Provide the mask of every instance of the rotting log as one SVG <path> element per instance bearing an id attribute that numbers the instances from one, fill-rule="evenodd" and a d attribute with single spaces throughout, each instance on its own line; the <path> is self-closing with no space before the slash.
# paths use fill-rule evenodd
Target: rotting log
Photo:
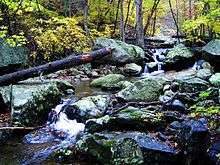
<path id="1" fill-rule="evenodd" d="M 0 77 L 0 86 L 8 85 L 16 83 L 19 81 L 21 81 L 32 77 L 36 77 L 40 75 L 42 73 L 47 74 L 55 72 L 59 70 L 66 69 L 75 66 L 83 64 L 93 62 L 91 61 L 97 60 L 107 55 L 111 54 L 112 50 L 111 48 L 103 48 L 101 49 L 77 56 L 75 56 L 73 55 L 68 57 L 61 60 L 54 61 L 46 64 L 31 68 L 15 72 L 1 76 Z"/>

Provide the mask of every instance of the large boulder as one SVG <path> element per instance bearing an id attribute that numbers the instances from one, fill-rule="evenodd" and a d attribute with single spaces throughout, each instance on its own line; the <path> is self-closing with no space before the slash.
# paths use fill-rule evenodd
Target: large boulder
<path id="1" fill-rule="evenodd" d="M 207 154 L 207 150 L 210 143 L 210 134 L 207 125 L 200 120 L 187 120 L 189 121 L 184 121 L 181 123 L 182 125 L 180 129 L 180 131 L 178 135 L 179 144 L 185 152 L 187 154 L 186 163 L 187 164 L 201 164 L 201 157 L 203 157 L 203 161 L 204 161 Z"/>
<path id="2" fill-rule="evenodd" d="M 149 110 L 146 108 L 142 108 L 128 107 L 115 114 L 110 116 L 108 115 L 105 116 L 97 119 L 91 119 L 86 121 L 86 127 L 87 131 L 92 132 L 100 131 L 105 130 L 141 130 L 139 131 L 149 129 L 154 130 L 158 128 L 162 128 L 164 125 L 163 115 L 160 113 L 153 110 Z"/>
<path id="3" fill-rule="evenodd" d="M 25 48 L 20 46 L 12 47 L 8 44 L 2 40 L 0 40 L 0 73 L 1 75 L 1 71 L 6 71 L 6 72 L 11 70 L 13 71 L 14 69 L 22 64 L 25 64 L 27 62 L 27 58 L 28 50 Z"/>
<path id="4" fill-rule="evenodd" d="M 144 133 L 136 132 L 110 132 L 106 133 L 105 132 L 101 133 L 98 133 L 86 135 L 80 140 L 77 143 L 77 148 L 96 158 L 97 160 L 103 164 L 145 164 L 160 165 L 164 164 L 166 165 L 171 164 L 177 161 L 177 156 L 178 152 L 173 148 L 164 143 L 161 142 L 152 137 L 149 136 Z"/>
<path id="5" fill-rule="evenodd" d="M 68 105 L 65 109 L 65 113 L 66 113 L 69 119 L 75 119 L 80 122 L 86 122 L 84 121 L 92 118 L 96 118 L 100 117 L 104 114 L 111 102 L 111 99 L 109 95 L 98 95 L 96 96 L 91 96 L 83 98 L 76 102 Z"/>
<path id="6" fill-rule="evenodd" d="M 17 125 L 28 126 L 37 126 L 41 124 L 46 121 L 48 114 L 51 110 L 54 107 L 58 104 L 63 93 L 66 89 L 73 88 L 69 83 L 62 81 L 51 81 L 43 83 L 34 81 L 27 81 L 22 84 L 21 84 L 10 86 L 1 87 L 0 89 L 0 93 L 2 96 L 5 104 L 9 107 L 11 106 L 12 120 L 13 124 Z"/>
<path id="7" fill-rule="evenodd" d="M 175 81 L 179 83 L 180 91 L 181 92 L 185 93 L 186 92 L 191 93 L 195 93 L 199 91 L 204 91 L 208 89 L 209 87 L 209 83 L 206 81 L 202 79 L 195 77 L 187 77 L 189 78 L 176 79 Z"/>
<path id="8" fill-rule="evenodd" d="M 87 134 L 89 135 L 84 135 L 81 140 L 78 141 L 76 145 L 78 150 L 89 155 L 94 158 L 99 162 L 103 164 L 142 164 L 143 162 L 143 158 L 141 150 L 136 141 L 130 138 L 116 138 L 112 137 L 112 134 Z"/>
<path id="9" fill-rule="evenodd" d="M 119 83 L 121 81 L 125 80 L 125 76 L 124 76 L 120 74 L 110 74 L 105 76 L 104 76 L 96 79 L 91 82 L 90 85 L 93 87 L 99 87 L 103 89 L 113 89 L 118 87 L 117 83 Z"/>
<path id="10" fill-rule="evenodd" d="M 206 60 L 212 64 L 216 65 L 219 64 L 220 60 L 220 39 L 215 39 L 211 41 L 207 44 L 207 45 L 203 47 L 202 52 L 203 50 L 203 54 L 202 54 L 205 60 Z"/>
<path id="11" fill-rule="evenodd" d="M 168 69 L 183 69 L 183 68 L 194 64 L 193 53 L 186 47 L 182 44 L 179 44 L 170 50 L 166 56 L 165 61 L 165 67 Z"/>
<path id="12" fill-rule="evenodd" d="M 157 101 L 163 89 L 163 86 L 166 82 L 166 80 L 161 78 L 157 78 L 149 77 L 144 79 L 136 81 L 134 84 L 131 84 L 127 87 L 116 94 L 116 96 L 123 99 L 127 101 L 147 101 L 145 102 Z"/>
<path id="13" fill-rule="evenodd" d="M 136 63 L 142 62 L 145 57 L 145 53 L 144 50 L 137 46 L 131 45 L 132 44 L 127 44 L 121 41 L 112 39 L 102 38 L 98 38 L 95 42 L 94 48 L 92 49 L 98 49 L 108 47 L 113 48 L 112 55 L 110 56 L 105 57 L 98 61 L 100 63 L 109 63 L 118 65 L 119 64 L 132 63 L 132 62 Z"/>

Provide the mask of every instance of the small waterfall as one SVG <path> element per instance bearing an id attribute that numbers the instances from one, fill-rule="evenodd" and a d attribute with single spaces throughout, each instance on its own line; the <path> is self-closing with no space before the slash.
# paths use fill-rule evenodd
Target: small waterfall
<path id="1" fill-rule="evenodd" d="M 57 143 L 53 145 L 42 150 L 35 152 L 33 156 L 22 162 L 23 165 L 36 164 L 41 164 L 41 162 L 45 161 L 51 154 L 59 150 L 59 149 L 66 148 L 69 146 L 74 144 L 76 140 L 76 137 L 79 133 L 84 131 L 85 126 L 83 123 L 79 123 L 75 120 L 69 120 L 67 116 L 64 111 L 66 106 L 67 106 L 72 103 L 75 102 L 75 99 L 67 99 L 62 101 L 62 103 L 58 105 L 49 113 L 48 117 L 47 126 L 35 132 L 29 134 L 24 137 L 24 142 L 30 144 L 43 144 L 47 143 L 56 142 Z"/>
<path id="2" fill-rule="evenodd" d="M 144 71 L 143 73 L 149 73 L 149 70 L 147 64 L 145 64 Z"/>

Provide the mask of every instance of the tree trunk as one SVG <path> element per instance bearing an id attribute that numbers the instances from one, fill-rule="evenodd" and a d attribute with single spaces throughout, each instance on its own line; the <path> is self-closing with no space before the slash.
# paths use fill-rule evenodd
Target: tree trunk
<path id="1" fill-rule="evenodd" d="M 97 50 L 90 53 L 77 56 L 75 56 L 73 55 L 61 60 L 59 60 L 42 65 L 24 70 L 19 71 L 1 76 L 0 77 L 0 86 L 2 86 L 16 83 L 16 82 L 27 79 L 32 77 L 36 77 L 40 75 L 42 73 L 47 74 L 55 72 L 59 70 L 60 70 L 87 63 L 94 61 L 92 60 L 97 60 L 111 53 L 112 49 L 110 48 L 102 48 L 104 49 Z"/>
<path id="2" fill-rule="evenodd" d="M 135 0 L 136 6 L 136 35 L 137 45 L 143 48 L 144 48 L 144 36 L 143 23 L 143 19 L 142 4 L 142 0 Z"/>
<path id="3" fill-rule="evenodd" d="M 121 0 L 120 7 L 120 29 L 121 41 L 125 42 L 125 37 L 124 22 L 124 13 L 123 12 L 124 0 Z"/>
<path id="4" fill-rule="evenodd" d="M 169 2 L 170 11 L 172 15 L 176 28 L 177 32 L 176 30 L 176 34 L 178 39 L 178 43 L 180 43 L 179 32 L 179 25 L 176 19 L 175 14 L 173 10 L 173 9 L 172 5 L 171 0 L 167 1 Z"/>

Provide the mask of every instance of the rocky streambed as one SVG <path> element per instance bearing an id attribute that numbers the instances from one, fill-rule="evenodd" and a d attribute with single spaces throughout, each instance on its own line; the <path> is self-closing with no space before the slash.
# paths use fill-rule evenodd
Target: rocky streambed
<path id="1" fill-rule="evenodd" d="M 2 112 L 10 109 L 11 121 L 2 126 L 33 127 L 39 127 L 30 133 L 12 130 L 0 130 L 1 153 L 0 160 L 4 164 L 51 164 L 58 163 L 87 164 L 164 164 L 181 164 L 185 165 L 204 164 L 219 164 L 219 128 L 220 102 L 219 98 L 220 76 L 215 65 L 206 58 L 199 58 L 183 44 L 175 46 L 168 51 L 159 51 L 147 53 L 139 48 L 117 41 L 105 39 L 97 40 L 96 48 L 108 46 L 114 47 L 115 51 L 112 56 L 96 63 L 58 72 L 47 76 L 43 83 L 35 79 L 28 80 L 16 85 L 0 88 Z M 107 61 L 115 64 L 113 66 L 105 63 Z"/>

